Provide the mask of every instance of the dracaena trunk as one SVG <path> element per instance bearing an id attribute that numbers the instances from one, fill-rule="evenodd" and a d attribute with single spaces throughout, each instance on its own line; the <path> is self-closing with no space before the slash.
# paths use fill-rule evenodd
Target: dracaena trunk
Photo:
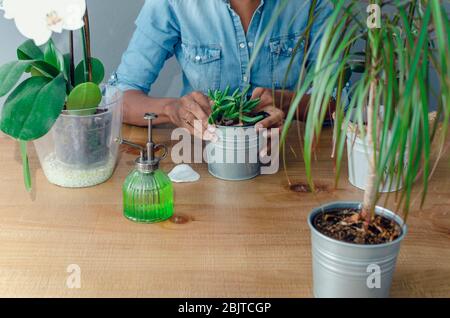
<path id="1" fill-rule="evenodd" d="M 362 213 L 362 216 L 365 220 L 366 227 L 367 227 L 375 210 L 376 201 L 378 192 L 377 185 L 377 181 L 375 160 L 376 152 L 374 148 L 374 144 L 373 133 L 377 126 L 373 124 L 378 120 L 373 116 L 377 116 L 374 111 L 375 105 L 375 100 L 377 83 L 375 79 L 370 83 L 369 95 L 369 99 L 367 111 L 367 149 L 374 151 L 372 154 L 368 156 L 369 165 L 369 169 L 366 182 L 366 186 L 364 194 Z"/>

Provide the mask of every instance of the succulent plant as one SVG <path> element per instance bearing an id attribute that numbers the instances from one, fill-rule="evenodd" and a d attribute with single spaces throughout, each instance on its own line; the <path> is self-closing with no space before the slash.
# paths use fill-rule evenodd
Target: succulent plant
<path id="1" fill-rule="evenodd" d="M 209 90 L 208 93 L 209 98 L 213 101 L 212 112 L 209 118 L 209 123 L 223 126 L 246 125 L 254 124 L 266 117 L 262 114 L 254 114 L 253 112 L 260 103 L 260 99 L 248 100 L 247 97 L 247 93 L 249 92 L 250 86 L 249 86 L 241 92 L 240 89 L 236 89 L 233 94 L 229 95 L 230 87 L 228 86 L 224 91 L 218 90 L 213 91 Z"/>

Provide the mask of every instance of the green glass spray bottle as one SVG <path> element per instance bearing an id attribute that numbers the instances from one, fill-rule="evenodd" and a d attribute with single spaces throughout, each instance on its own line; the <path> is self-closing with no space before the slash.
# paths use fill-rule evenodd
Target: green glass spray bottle
<path id="1" fill-rule="evenodd" d="M 154 223 L 166 220 L 172 216 L 174 208 L 173 189 L 172 183 L 167 174 L 159 168 L 159 163 L 167 156 L 168 150 L 165 145 L 154 145 L 152 138 L 152 120 L 157 118 L 157 114 L 149 113 L 144 117 L 148 122 L 148 141 L 145 148 L 141 146 L 125 140 L 118 140 L 120 143 L 125 144 L 140 150 L 140 157 L 135 161 L 136 165 L 135 169 L 128 175 L 123 186 L 123 202 L 124 216 L 132 221 L 142 223 Z M 156 157 L 154 153 L 162 149 L 163 153 L 161 157 Z"/>

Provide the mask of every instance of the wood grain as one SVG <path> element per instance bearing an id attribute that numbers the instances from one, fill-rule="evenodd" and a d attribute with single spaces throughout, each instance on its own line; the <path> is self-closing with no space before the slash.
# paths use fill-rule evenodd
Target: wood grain
<path id="1" fill-rule="evenodd" d="M 153 225 L 140 225 L 128 221 L 122 216 L 121 185 L 132 168 L 136 155 L 123 147 L 117 171 L 108 182 L 93 188 L 74 190 L 60 188 L 47 183 L 31 145 L 30 146 L 34 191 L 29 195 L 24 189 L 18 148 L 15 142 L 4 136 L 0 138 L 0 296 L 7 297 L 213 297 L 312 297 L 310 241 L 306 218 L 313 207 L 335 200 L 361 200 L 363 193 L 347 184 L 345 166 L 339 189 L 333 187 L 334 174 L 333 163 L 330 159 L 330 131 L 325 131 L 314 167 L 316 179 L 322 190 L 319 194 L 295 193 L 289 190 L 283 169 L 277 175 L 263 176 L 244 182 L 226 182 L 215 179 L 209 175 L 205 164 L 192 165 L 201 175 L 201 181 L 193 184 L 175 185 L 176 215 L 187 223 L 177 224 L 171 221 Z M 450 297 L 450 170 L 448 153 L 441 163 L 430 186 L 430 194 L 423 210 L 414 209 L 409 220 L 410 231 L 402 246 L 392 289 L 392 297 Z M 292 182 L 304 182 L 304 170 L 301 160 L 288 150 L 287 167 Z M 72 263 L 81 267 L 81 289 L 66 288 L 67 268 Z M 145 129 L 126 127 L 123 135 L 136 142 L 144 142 L 146 134 Z M 156 140 L 170 145 L 170 129 L 160 129 L 156 131 Z M 288 144 L 299 150 L 293 131 Z M 168 172 L 174 165 L 167 159 L 161 166 Z"/>

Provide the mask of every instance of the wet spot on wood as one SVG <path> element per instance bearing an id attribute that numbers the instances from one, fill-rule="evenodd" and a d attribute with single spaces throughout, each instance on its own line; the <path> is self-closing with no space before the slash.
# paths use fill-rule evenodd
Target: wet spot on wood
<path id="1" fill-rule="evenodd" d="M 311 188 L 308 184 L 304 183 L 296 183 L 291 185 L 290 184 L 289 188 L 292 192 L 301 193 L 312 193 Z M 315 192 L 318 193 L 322 192 L 326 192 L 328 191 L 328 187 L 324 185 L 319 184 L 315 184 Z"/>
<path id="2" fill-rule="evenodd" d="M 170 218 L 170 222 L 176 224 L 180 225 L 189 223 L 192 219 L 189 217 L 185 215 L 175 215 Z"/>

